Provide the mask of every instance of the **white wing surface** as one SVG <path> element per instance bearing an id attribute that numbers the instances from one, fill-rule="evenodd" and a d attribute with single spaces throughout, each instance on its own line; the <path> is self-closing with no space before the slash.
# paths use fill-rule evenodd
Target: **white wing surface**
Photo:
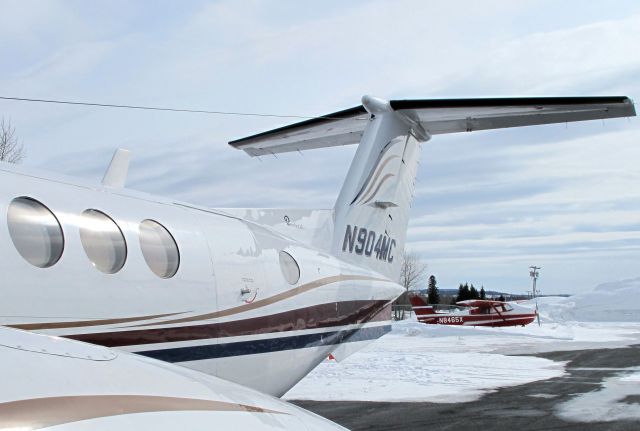
<path id="1" fill-rule="evenodd" d="M 345 430 L 340 426 L 285 402 L 229 382 L 180 367 L 135 355 L 75 341 L 0 327 L 0 368 L 2 372 L 0 395 L 0 430 L 23 431 L 46 430 L 136 431 L 140 430 L 171 431 L 178 429 L 209 431 L 213 429 L 259 430 Z"/>
<path id="2" fill-rule="evenodd" d="M 557 123 L 636 116 L 634 106 L 629 98 L 622 96 L 606 96 L 602 97 L 537 97 L 513 98 L 445 99 L 410 100 L 390 100 L 389 105 L 400 117 L 412 126 L 415 136 L 422 140 L 426 140 L 432 135 Z M 346 145 L 359 143 L 370 116 L 362 105 L 352 108 L 229 142 L 231 146 L 243 150 L 251 156 L 256 156 L 334 146 Z"/>

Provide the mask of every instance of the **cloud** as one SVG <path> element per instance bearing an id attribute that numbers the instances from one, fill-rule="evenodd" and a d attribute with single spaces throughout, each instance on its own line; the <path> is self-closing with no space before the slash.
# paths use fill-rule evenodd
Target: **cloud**
<path id="1" fill-rule="evenodd" d="M 506 172 L 489 170 L 475 180 L 457 181 L 431 189 L 428 184 L 418 190 L 414 212 L 421 214 L 412 220 L 409 232 L 410 246 L 427 257 L 433 271 L 444 271 L 453 266 L 466 267 L 473 262 L 527 262 L 541 264 L 547 268 L 578 257 L 587 260 L 597 256 L 617 267 L 616 259 L 622 259 L 628 271 L 630 267 L 625 263 L 637 258 L 640 251 L 640 193 L 637 187 L 640 176 L 634 162 L 640 155 L 637 127 L 616 131 L 552 143 L 501 148 L 496 154 L 511 162 L 511 169 Z M 560 290 L 567 288 L 557 281 L 553 288 Z M 598 282 L 609 275 L 597 273 Z M 444 277 L 443 282 L 454 283 L 455 279 Z M 466 156 L 473 159 L 475 153 L 471 149 Z"/>
<path id="2" fill-rule="evenodd" d="M 321 6 L 296 2 L 193 2 L 153 9 L 122 2 L 86 5 L 82 2 L 6 3 L 0 25 L 2 67 L 0 94 L 278 114 L 318 115 L 358 104 L 362 93 L 396 98 L 555 94 L 640 94 L 640 59 L 632 43 L 640 37 L 640 8 L 636 2 L 618 2 L 615 6 L 554 1 L 429 2 L 405 0 L 396 2 L 325 2 Z M 527 264 L 542 264 L 545 288 L 571 292 L 576 284 L 637 276 L 639 215 L 638 168 L 640 123 L 634 119 L 440 136 L 425 144 L 409 234 L 409 246 L 420 251 L 445 287 L 467 279 L 492 288 L 527 287 Z M 226 146 L 227 141 L 291 122 L 283 118 L 220 117 L 45 106 L 0 102 L 1 113 L 10 117 L 29 153 L 25 164 L 99 180 L 116 146 L 133 149 L 129 187 L 213 207 L 332 207 L 355 150 L 354 146 L 254 160 Z"/>

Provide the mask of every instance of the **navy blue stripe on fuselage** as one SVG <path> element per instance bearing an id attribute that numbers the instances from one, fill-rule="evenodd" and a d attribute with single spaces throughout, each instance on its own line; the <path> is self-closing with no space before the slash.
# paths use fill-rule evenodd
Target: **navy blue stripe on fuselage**
<path id="1" fill-rule="evenodd" d="M 182 347 L 143 351 L 139 351 L 134 353 L 171 363 L 202 360 L 273 352 L 323 346 L 334 345 L 346 342 L 353 342 L 377 339 L 391 330 L 389 325 L 356 329 L 308 334 L 293 336 L 217 344 Z"/>

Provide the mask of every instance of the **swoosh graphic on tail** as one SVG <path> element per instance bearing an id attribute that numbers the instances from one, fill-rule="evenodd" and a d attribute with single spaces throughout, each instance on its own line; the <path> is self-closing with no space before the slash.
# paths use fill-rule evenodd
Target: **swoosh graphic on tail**
<path id="1" fill-rule="evenodd" d="M 364 205 L 368 203 L 374 198 L 375 198 L 377 194 L 380 190 L 383 184 L 389 179 L 396 176 L 395 175 L 395 174 L 390 173 L 390 174 L 385 175 L 378 184 L 378 185 L 374 192 L 368 199 L 360 204 Z"/>

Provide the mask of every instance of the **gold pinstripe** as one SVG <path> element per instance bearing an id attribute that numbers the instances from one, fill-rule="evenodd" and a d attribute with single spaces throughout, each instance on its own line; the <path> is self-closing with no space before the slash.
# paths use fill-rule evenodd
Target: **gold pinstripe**
<path id="1" fill-rule="evenodd" d="M 29 431 L 86 420 L 114 416 L 141 413 L 159 412 L 196 411 L 227 412 L 231 411 L 257 413 L 285 414 L 287 413 L 247 405 L 220 401 L 186 398 L 139 395 L 89 395 L 87 396 L 69 396 L 37 398 L 0 403 L 0 431 L 11 430 Z"/>

